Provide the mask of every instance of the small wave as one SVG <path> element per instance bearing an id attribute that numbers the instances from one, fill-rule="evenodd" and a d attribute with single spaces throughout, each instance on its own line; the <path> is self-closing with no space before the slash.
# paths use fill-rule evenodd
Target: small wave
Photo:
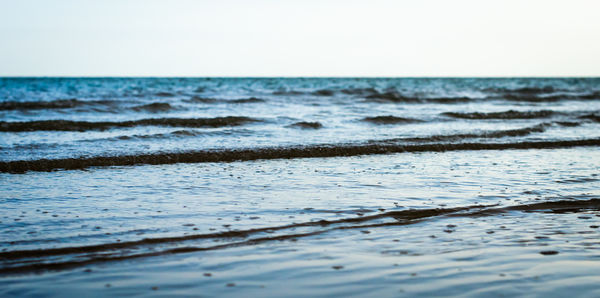
<path id="1" fill-rule="evenodd" d="M 179 130 L 169 133 L 162 133 L 146 135 L 133 135 L 129 136 L 127 135 L 116 137 L 117 140 L 121 140 L 142 139 L 153 139 L 170 138 L 173 136 L 186 137 L 193 136 L 197 136 L 201 134 L 201 132 L 190 130 Z M 99 140 L 97 138 L 92 140 L 81 140 L 87 142 L 94 142 Z M 99 139 L 102 140 L 113 140 L 116 138 L 109 138 L 107 139 Z"/>
<path id="2" fill-rule="evenodd" d="M 579 117 L 580 119 L 584 119 L 591 120 L 595 122 L 600 122 L 600 116 L 599 116 L 595 114 L 587 114 L 589 115 L 584 115 Z"/>
<path id="3" fill-rule="evenodd" d="M 530 94 L 550 93 L 558 91 L 557 90 L 557 89 L 551 86 L 545 86 L 541 87 L 525 87 L 513 89 L 505 89 L 502 91 L 509 93 Z"/>
<path id="4" fill-rule="evenodd" d="M 154 96 L 163 97 L 171 97 L 175 96 L 175 94 L 168 92 L 159 92 L 154 94 L 156 95 Z"/>
<path id="5" fill-rule="evenodd" d="M 141 139 L 145 140 L 148 139 L 164 139 L 181 138 L 201 136 L 214 136 L 221 137 L 229 135 L 245 135 L 252 134 L 252 131 L 244 129 L 230 130 L 203 131 L 193 130 L 179 130 L 167 133 L 145 134 L 123 135 L 114 137 L 102 138 L 87 139 L 79 140 L 76 142 L 89 143 L 108 141 L 117 141 Z M 6 149 L 20 149 L 14 146 L 5 148 Z M 60 146 L 60 144 L 53 145 L 56 147 Z M 4 149 L 1 146 L 0 149 Z"/>
<path id="6" fill-rule="evenodd" d="M 566 121 L 557 121 L 555 123 L 561 126 L 568 127 L 576 127 L 581 125 L 582 124 L 578 122 Z"/>
<path id="7" fill-rule="evenodd" d="M 357 217 L 347 217 L 335 220 L 325 220 L 295 223 L 285 225 L 241 230 L 158 238 L 147 238 L 135 241 L 115 242 L 96 245 L 43 249 L 5 251 L 0 253 L 0 260 L 12 265 L 0 268 L 0 275 L 40 273 L 40 272 L 70 269 L 97 263 L 102 263 L 182 253 L 220 250 L 235 247 L 255 245 L 277 241 L 291 240 L 323 234 L 334 231 L 382 227 L 401 227 L 441 217 L 455 218 L 460 217 L 481 217 L 513 212 L 568 213 L 576 213 L 600 210 L 600 199 L 594 198 L 584 200 L 569 198 L 553 201 L 506 206 L 490 205 L 473 205 L 453 208 L 417 209 L 390 211 Z M 217 240 L 228 240 L 222 244 L 202 246 L 179 246 L 196 240 Z M 299 227 L 307 230 L 301 233 L 297 232 Z M 277 231 L 278 235 L 268 235 Z"/>
<path id="8" fill-rule="evenodd" d="M 510 101 L 525 102 L 535 102 L 539 103 L 548 102 L 553 102 L 567 100 L 589 100 L 600 99 L 600 94 L 594 93 L 593 94 L 577 95 L 564 94 L 544 95 L 545 96 L 532 95 L 510 94 L 506 94 L 500 97 L 489 97 L 489 99 L 502 99 Z"/>
<path id="9" fill-rule="evenodd" d="M 421 122 L 423 121 L 417 119 L 407 118 L 398 117 L 390 115 L 386 115 L 388 116 L 383 116 L 367 117 L 362 119 L 362 121 L 377 124 L 403 124 Z"/>
<path id="10" fill-rule="evenodd" d="M 93 122 L 81 121 L 59 120 L 47 120 L 20 122 L 8 122 L 0 121 L 0 131 L 11 132 L 40 131 L 76 131 L 103 130 L 115 128 L 142 126 L 158 126 L 181 127 L 210 127 L 214 128 L 218 127 L 243 125 L 252 122 L 260 122 L 260 120 L 247 117 L 233 116 L 226 117 L 206 118 L 155 118 L 118 122 Z"/>
<path id="11" fill-rule="evenodd" d="M 496 95 L 487 97 L 490 99 L 501 99 L 510 101 L 527 102 L 552 102 L 566 100 L 589 100 L 600 99 L 600 92 L 595 91 L 586 93 L 581 93 L 557 88 L 550 86 L 545 86 L 543 87 L 526 87 L 513 89 L 499 88 L 486 89 L 483 91 L 495 93 Z"/>
<path id="12" fill-rule="evenodd" d="M 211 98 L 202 97 L 196 96 L 191 97 L 191 98 L 184 100 L 185 102 L 194 103 L 214 103 L 218 101 L 217 99 Z"/>
<path id="13" fill-rule="evenodd" d="M 240 161 L 279 159 L 352 156 L 381 154 L 388 154 L 408 152 L 439 152 L 473 150 L 493 150 L 567 148 L 586 146 L 600 146 L 600 139 L 581 139 L 579 140 L 540 141 L 504 143 L 443 143 L 421 144 L 388 144 L 384 143 L 348 144 L 332 144 L 305 146 L 264 148 L 212 150 L 206 150 L 186 152 L 161 153 L 134 155 L 88 157 L 74 158 L 9 161 L 0 162 L 0 172 L 15 173 L 23 173 L 29 171 L 50 171 L 60 169 L 68 170 L 79 169 L 101 166 L 128 166 L 146 164 L 150 165 L 184 163 L 227 162 Z"/>
<path id="14" fill-rule="evenodd" d="M 234 103 L 258 103 L 265 102 L 265 100 L 263 99 L 258 98 L 254 97 L 249 97 L 251 98 L 246 98 L 230 100 L 226 100 L 223 102 Z"/>
<path id="15" fill-rule="evenodd" d="M 147 135 L 122 136 L 118 138 L 120 139 L 124 137 L 127 137 L 127 139 L 131 139 L 135 138 L 140 139 L 149 139 L 166 138 L 170 138 L 173 136 L 184 137 L 197 136 L 202 134 L 201 132 L 192 130 L 178 130 L 168 133 L 163 133 Z"/>
<path id="16" fill-rule="evenodd" d="M 548 118 L 558 113 L 553 111 L 548 110 L 532 111 L 523 111 L 507 110 L 509 111 L 497 112 L 485 113 L 479 112 L 467 113 L 451 112 L 447 112 L 440 114 L 452 118 L 469 119 L 527 119 Z"/>
<path id="17" fill-rule="evenodd" d="M 573 178 L 558 180 L 554 182 L 559 183 L 566 184 L 579 183 L 584 183 L 600 181 L 600 179 L 595 177 L 571 177 Z"/>
<path id="18" fill-rule="evenodd" d="M 458 141 L 467 139 L 486 138 L 520 137 L 529 135 L 533 133 L 540 133 L 545 131 L 547 127 L 551 125 L 551 123 L 544 123 L 533 126 L 517 129 L 493 131 L 487 131 L 479 133 L 444 135 L 436 135 L 424 137 L 404 138 L 385 140 L 385 142 L 397 142 L 401 141 L 408 142 L 421 142 Z M 380 141 L 374 141 L 375 144 Z"/>
<path id="19" fill-rule="evenodd" d="M 306 94 L 303 92 L 292 90 L 278 90 L 271 93 L 274 95 L 283 95 L 281 96 L 299 95 Z"/>
<path id="20" fill-rule="evenodd" d="M 154 113 L 163 112 L 165 112 L 173 109 L 173 107 L 168 103 L 157 102 L 155 103 L 154 103 L 143 105 L 132 107 L 131 109 L 135 111 L 142 111 Z"/>
<path id="21" fill-rule="evenodd" d="M 599 92 L 588 93 L 590 94 L 580 95 L 576 97 L 579 99 L 597 100 L 600 99 L 600 92 Z"/>
<path id="22" fill-rule="evenodd" d="M 169 134 L 180 136 L 196 136 L 202 133 L 199 133 L 201 132 L 190 130 L 179 130 L 171 133 Z"/>
<path id="23" fill-rule="evenodd" d="M 14 101 L 0 102 L 0 110 L 31 110 L 54 109 L 66 109 L 79 107 L 83 106 L 102 105 L 112 105 L 116 101 L 104 100 L 84 101 L 76 99 L 58 99 L 60 100 L 46 101 L 34 101 L 18 102 Z"/>
<path id="24" fill-rule="evenodd" d="M 377 92 L 377 93 L 366 96 L 367 99 L 369 99 L 377 101 L 398 102 L 409 103 L 419 102 L 420 101 L 416 98 L 412 97 L 407 97 L 395 91 L 390 91 L 382 93 Z"/>
<path id="25" fill-rule="evenodd" d="M 530 95 L 534 95 L 546 93 L 552 93 L 566 90 L 556 88 L 552 86 L 543 86 L 541 87 L 530 87 L 508 88 L 498 87 L 490 88 L 486 88 L 481 91 L 488 92 L 498 93 L 505 94 L 513 94 Z"/>
<path id="26" fill-rule="evenodd" d="M 471 101 L 475 100 L 474 98 L 464 97 L 420 97 L 406 96 L 401 94 L 396 91 L 389 91 L 382 93 L 377 93 L 366 96 L 366 100 L 377 102 L 402 103 L 436 103 L 445 104 L 462 103 Z"/>
<path id="27" fill-rule="evenodd" d="M 319 122 L 307 122 L 301 121 L 303 122 L 297 122 L 288 126 L 289 127 L 295 128 L 310 129 L 318 129 L 323 127 L 323 125 Z"/>
<path id="28" fill-rule="evenodd" d="M 312 93 L 313 95 L 324 96 L 332 96 L 334 95 L 334 91 L 333 90 L 325 89 L 320 89 L 322 90 L 318 90 Z"/>
<path id="29" fill-rule="evenodd" d="M 208 98 L 202 97 L 194 96 L 189 99 L 183 101 L 193 103 L 233 103 L 237 104 L 250 103 L 261 103 L 266 101 L 263 99 L 254 97 L 237 99 L 229 99 L 231 100 L 224 99 Z"/>
<path id="30" fill-rule="evenodd" d="M 543 96 L 543 97 L 532 95 L 511 94 L 507 94 L 502 96 L 501 95 L 500 99 L 509 100 L 507 101 L 528 102 L 553 102 L 565 99 L 568 97 L 564 96 L 555 95 L 547 96 Z M 496 99 L 496 97 L 492 97 L 489 99 Z"/>
<path id="31" fill-rule="evenodd" d="M 378 92 L 376 89 L 372 88 L 350 88 L 346 89 L 341 89 L 340 92 L 344 94 L 353 95 L 369 95 L 378 94 Z"/>

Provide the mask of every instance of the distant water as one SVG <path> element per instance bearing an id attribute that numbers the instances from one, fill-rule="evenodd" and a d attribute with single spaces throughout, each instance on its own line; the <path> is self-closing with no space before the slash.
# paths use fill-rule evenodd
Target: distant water
<path id="1" fill-rule="evenodd" d="M 344 296 L 348 295 L 427 296 L 463 294 L 472 296 L 529 294 L 527 290 L 559 296 L 571 291 L 592 296 L 600 294 L 600 150 L 600 78 L 510 79 L 265 78 L 0 78 L 0 296 L 59 296 L 92 293 L 97 296 L 147 294 L 195 296 L 201 290 L 210 296 L 250 293 L 256 296 Z"/>

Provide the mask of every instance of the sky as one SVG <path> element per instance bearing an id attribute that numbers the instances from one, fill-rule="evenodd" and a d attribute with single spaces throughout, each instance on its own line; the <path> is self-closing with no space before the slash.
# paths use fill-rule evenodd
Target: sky
<path id="1" fill-rule="evenodd" d="M 464 0 L 368 0 L 363 1 L 341 0 L 216 0 L 212 1 L 174 0 L 0 0 L 0 76 L 306 76 L 433 77 L 456 76 L 600 76 L 600 1 L 507 0 L 499 1 Z"/>

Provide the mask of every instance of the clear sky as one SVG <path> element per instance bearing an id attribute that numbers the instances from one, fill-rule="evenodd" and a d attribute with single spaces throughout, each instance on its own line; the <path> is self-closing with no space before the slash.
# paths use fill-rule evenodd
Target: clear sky
<path id="1" fill-rule="evenodd" d="M 0 0 L 0 76 L 371 76 L 600 76 L 600 1 L 596 0 L 508 0 L 496 1 L 474 0 L 392 0 L 388 1 L 268 0 L 159 1 L 149 0 Z"/>

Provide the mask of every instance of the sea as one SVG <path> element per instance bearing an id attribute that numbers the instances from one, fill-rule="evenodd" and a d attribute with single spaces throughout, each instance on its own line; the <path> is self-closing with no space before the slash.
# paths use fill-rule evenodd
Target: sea
<path id="1" fill-rule="evenodd" d="M 90 297 L 123 296 L 205 297 L 224 296 L 279 297 L 420 297 L 444 296 L 485 297 L 525 296 L 536 297 L 599 297 L 600 289 L 600 78 L 83 78 L 0 78 L 0 297 Z"/>

